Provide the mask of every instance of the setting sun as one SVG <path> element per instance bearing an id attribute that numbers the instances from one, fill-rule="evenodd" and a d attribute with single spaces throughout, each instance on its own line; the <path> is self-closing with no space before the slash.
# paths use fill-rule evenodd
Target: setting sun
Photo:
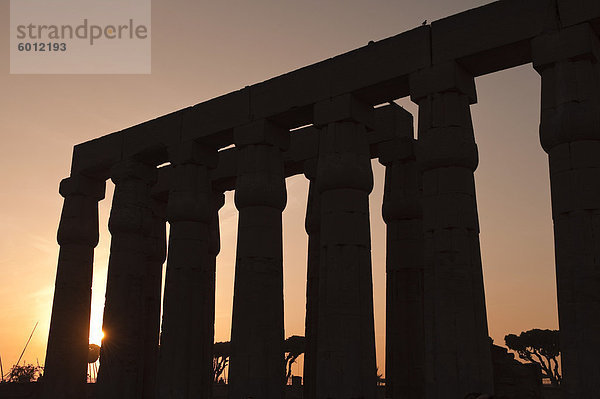
<path id="1" fill-rule="evenodd" d="M 101 330 L 90 330 L 89 341 L 90 345 L 91 344 L 101 345 L 101 342 L 104 337 L 104 332 Z"/>

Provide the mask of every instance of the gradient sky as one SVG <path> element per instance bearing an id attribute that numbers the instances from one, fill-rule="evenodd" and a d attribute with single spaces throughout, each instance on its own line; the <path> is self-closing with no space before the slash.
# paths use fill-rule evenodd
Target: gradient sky
<path id="1" fill-rule="evenodd" d="M 62 203 L 58 190 L 60 180 L 69 175 L 72 145 L 83 142 L 365 45 L 368 41 L 382 39 L 438 19 L 490 2 L 473 0 L 282 0 L 224 1 L 160 0 L 152 3 L 152 75 L 9 75 L 9 1 L 0 2 L 0 47 L 3 55 L 0 67 L 0 171 L 0 348 L 5 373 L 17 359 L 36 321 L 40 324 L 24 357 L 27 362 L 44 362 L 58 252 L 56 234 Z M 557 328 L 554 259 L 547 159 L 538 139 L 540 78 L 530 65 L 476 78 L 479 103 L 471 107 L 480 157 L 476 178 L 489 331 L 495 343 L 503 345 L 505 335 L 533 328 Z M 307 237 L 303 229 L 308 185 L 303 176 L 287 179 L 288 203 L 284 215 L 285 335 L 304 334 L 304 321 Z M 237 218 L 231 191 L 220 214 L 222 247 L 217 266 L 216 341 L 229 340 Z M 374 161 L 375 184 L 371 204 L 375 321 L 379 370 L 384 369 L 385 295 L 385 228 L 381 216 L 383 168 Z M 91 333 L 94 342 L 99 338 L 110 240 L 107 225 L 113 188 L 109 181 L 106 199 L 100 203 L 100 242 L 95 255 Z M 398 101 L 416 116 L 417 109 L 407 98 Z M 301 363 L 293 371 L 301 373 Z"/>

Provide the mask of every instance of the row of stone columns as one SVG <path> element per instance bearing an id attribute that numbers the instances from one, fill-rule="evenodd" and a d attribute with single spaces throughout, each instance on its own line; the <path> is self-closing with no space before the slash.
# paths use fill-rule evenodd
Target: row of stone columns
<path id="1" fill-rule="evenodd" d="M 479 158 L 469 109 L 476 100 L 474 77 L 453 61 L 411 74 L 409 81 L 412 100 L 419 105 L 419 140 L 414 140 L 410 127 L 380 147 L 380 161 L 387 168 L 383 212 L 387 226 L 386 381 L 388 396 L 395 398 L 433 398 L 461 397 L 470 392 L 493 392 L 493 385 L 483 283 L 474 177 Z M 173 181 L 168 200 L 151 196 L 157 167 L 133 160 L 120 162 L 110 172 L 115 191 L 109 225 L 112 236 L 103 330 L 106 335 L 102 345 L 97 397 L 107 398 L 168 398 L 211 397 L 214 327 L 215 259 L 219 251 L 218 210 L 223 204 L 222 193 L 213 193 L 209 176 L 217 161 L 216 149 L 193 143 L 169 149 Z M 373 128 L 373 108 L 349 94 L 314 104 L 314 124 L 319 130 L 318 157 L 305 162 L 305 173 L 310 182 L 306 224 L 309 241 L 306 321 L 305 398 L 375 398 L 376 372 L 368 197 L 373 185 L 368 131 Z M 580 25 L 533 40 L 534 67 L 542 75 L 542 117 L 540 132 L 543 148 L 549 154 L 556 255 L 565 397 L 578 399 L 599 390 L 600 370 L 595 361 L 600 315 L 598 252 L 600 182 L 600 44 L 590 25 Z M 229 398 L 283 398 L 284 358 L 282 215 L 286 200 L 283 153 L 289 146 L 289 131 L 265 119 L 234 129 L 237 163 L 235 202 L 239 215 L 232 325 Z M 80 398 L 84 391 L 90 311 L 93 250 L 98 240 L 97 202 L 104 197 L 104 182 L 75 174 L 60 185 L 65 201 L 57 240 L 61 245 L 48 347 L 43 398 Z M 160 349 L 158 343 L 162 265 L 166 256 L 166 220 L 171 224 Z"/>
<path id="2" fill-rule="evenodd" d="M 223 203 L 210 190 L 209 170 L 215 166 L 216 151 L 195 144 L 170 149 L 173 182 L 167 204 L 151 198 L 151 188 L 156 178 L 156 168 L 136 161 L 122 162 L 110 172 L 116 186 L 109 226 L 113 235 L 103 328 L 105 332 L 98 383 L 98 397 L 150 397 L 156 389 L 161 397 L 209 397 L 212 380 L 212 343 L 214 335 L 214 285 L 218 207 Z M 306 173 L 311 181 L 307 222 L 309 251 L 305 377 L 305 397 L 375 397 L 376 373 L 368 196 L 373 184 L 367 133 L 373 124 L 373 109 L 350 95 L 315 104 L 315 124 L 320 130 L 318 158 L 307 162 Z M 286 200 L 282 152 L 289 142 L 289 132 L 269 122 L 259 121 L 235 131 L 238 160 L 235 203 L 240 213 L 234 296 L 229 398 L 282 397 L 284 384 L 283 363 L 283 261 L 281 235 L 281 216 Z M 393 141 L 400 151 L 391 151 L 380 159 L 387 166 L 384 217 L 388 225 L 388 280 L 387 342 L 389 392 L 420 398 L 425 390 L 424 374 L 429 373 L 428 383 L 434 387 L 446 370 L 425 370 L 425 354 L 440 352 L 424 344 L 427 323 L 439 326 L 447 322 L 442 309 L 438 318 L 423 316 L 428 312 L 425 291 L 428 276 L 424 262 L 420 199 L 421 187 L 412 138 L 404 137 Z M 160 354 L 157 343 L 161 267 L 165 257 L 165 219 L 171 224 Z M 432 313 L 443 298 L 429 298 Z M 459 286 L 471 296 L 473 286 Z M 446 356 L 456 362 L 457 349 Z M 433 204 L 431 214 L 444 213 Z M 436 264 L 429 265 L 431 276 Z"/>

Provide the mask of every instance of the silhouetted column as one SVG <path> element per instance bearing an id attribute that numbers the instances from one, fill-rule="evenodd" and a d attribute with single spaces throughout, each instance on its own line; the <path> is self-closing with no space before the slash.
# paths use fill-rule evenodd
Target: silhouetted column
<path id="1" fill-rule="evenodd" d="M 153 198 L 150 203 L 152 223 L 147 240 L 147 268 L 144 283 L 144 299 L 143 303 L 144 313 L 144 386 L 142 398 L 147 399 L 156 399 L 158 360 L 162 284 L 162 270 L 166 255 L 166 198 Z"/>
<path id="2" fill-rule="evenodd" d="M 210 226 L 213 216 L 212 192 L 209 169 L 216 165 L 217 150 L 192 143 L 168 149 L 172 166 L 172 186 L 169 194 L 167 217 L 170 224 L 169 250 L 165 286 L 160 356 L 159 399 L 184 398 L 210 398 L 213 378 L 212 367 L 212 346 L 214 338 L 214 306 L 214 257 L 210 249 Z"/>
<path id="3" fill-rule="evenodd" d="M 561 358 L 563 378 L 561 388 L 566 399 L 596 397 L 600 389 L 600 265 L 600 42 L 588 23 L 536 38 L 532 42 L 534 67 L 542 77 L 542 90 L 540 136 L 543 149 L 548 153 L 549 161 L 554 229 Z"/>
<path id="4" fill-rule="evenodd" d="M 316 181 L 321 200 L 321 241 L 319 279 L 319 294 L 317 360 L 317 398 L 357 398 L 374 399 L 376 395 L 376 373 L 369 212 L 368 196 L 372 189 L 373 182 L 366 124 L 370 124 L 373 116 L 373 109 L 348 95 L 316 104 L 314 110 L 314 123 L 320 129 L 319 155 Z"/>
<path id="5" fill-rule="evenodd" d="M 398 107 L 391 110 L 396 121 L 395 139 L 379 144 L 380 162 L 386 167 L 383 203 L 383 217 L 387 227 L 386 264 L 386 397 L 397 399 L 423 399 L 425 394 L 424 357 L 425 353 L 424 340 L 423 265 L 423 228 L 421 208 L 420 177 L 415 153 L 416 141 L 413 137 L 413 122 L 411 114 Z"/>
<path id="6" fill-rule="evenodd" d="M 97 387 L 97 397 L 103 399 L 128 399 L 141 398 L 144 390 L 145 332 L 145 315 L 144 302 L 149 264 L 148 257 L 148 239 L 153 227 L 150 190 L 156 179 L 156 167 L 132 160 L 125 160 L 114 166 L 111 171 L 111 178 L 115 184 L 115 188 L 109 224 L 109 229 L 112 235 L 103 323 L 104 337 L 101 348 Z"/>
<path id="7" fill-rule="evenodd" d="M 228 395 L 229 399 L 264 398 L 282 398 L 285 380 L 283 343 L 284 339 L 282 247 L 282 212 L 286 204 L 286 190 L 281 149 L 287 148 L 289 141 L 289 132 L 265 120 L 261 120 L 234 130 L 234 139 L 237 149 L 237 171 L 235 202 L 239 215 L 231 338 L 231 352 L 229 372 L 229 390 Z"/>
<path id="8" fill-rule="evenodd" d="M 473 174 L 478 164 L 478 155 L 470 113 L 470 104 L 476 102 L 474 79 L 456 63 L 447 63 L 418 72 L 410 76 L 411 99 L 419 105 L 418 160 L 422 169 L 422 202 L 424 241 L 424 291 L 425 309 L 427 398 L 460 398 L 471 392 L 493 392 L 493 385 L 479 239 L 479 227 Z"/>
<path id="9" fill-rule="evenodd" d="M 60 185 L 60 194 L 65 198 L 58 231 L 58 241 L 60 248 L 45 365 L 41 397 L 45 399 L 78 399 L 86 396 L 87 363 L 88 353 L 92 277 L 94 249 L 99 240 L 98 217 L 98 202 L 104 198 L 105 182 L 79 175 L 75 175 L 63 180 Z"/>
<path id="10" fill-rule="evenodd" d="M 305 224 L 305 228 L 308 235 L 308 254 L 306 300 L 305 333 L 305 339 L 306 343 L 304 355 L 303 388 L 303 399 L 316 399 L 317 338 L 319 283 L 319 279 L 320 229 L 320 197 L 316 185 L 317 160 L 313 159 L 305 162 L 304 167 L 304 174 L 310 181 Z"/>

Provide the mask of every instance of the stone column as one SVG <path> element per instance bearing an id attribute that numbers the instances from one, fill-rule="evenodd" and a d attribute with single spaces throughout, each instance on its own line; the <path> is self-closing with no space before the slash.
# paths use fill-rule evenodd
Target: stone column
<path id="1" fill-rule="evenodd" d="M 314 121 L 316 126 L 321 128 L 320 133 L 318 165 L 316 181 L 321 200 L 321 240 L 319 278 L 319 295 L 316 394 L 318 399 L 333 398 L 357 398 L 374 399 L 376 395 L 376 373 L 370 233 L 368 196 L 372 189 L 373 181 L 366 125 L 372 124 L 373 109 L 350 96 L 343 96 L 316 104 L 314 110 Z"/>
<path id="2" fill-rule="evenodd" d="M 115 189 L 109 224 L 109 229 L 112 235 L 103 324 L 104 337 L 101 348 L 97 387 L 97 397 L 101 399 L 126 399 L 141 398 L 144 390 L 145 330 L 144 298 L 149 264 L 148 259 L 148 240 L 153 226 L 150 190 L 156 179 L 156 167 L 131 160 L 126 160 L 116 165 L 111 171 L 111 177 L 115 185 Z"/>
<path id="3" fill-rule="evenodd" d="M 229 390 L 228 395 L 229 399 L 264 398 L 283 398 L 285 380 L 283 344 L 284 340 L 282 242 L 282 212 L 286 204 L 286 190 L 282 155 L 281 150 L 289 145 L 289 132 L 265 120 L 261 120 L 234 130 L 234 137 L 238 158 L 235 203 L 239 212 L 238 233 L 231 338 L 231 353 L 229 371 Z"/>
<path id="4" fill-rule="evenodd" d="M 419 133 L 417 158 L 422 169 L 422 202 L 424 241 L 424 292 L 426 347 L 426 398 L 460 398 L 471 392 L 492 393 L 493 385 L 479 239 L 479 227 L 473 174 L 479 162 L 470 113 L 470 104 L 476 102 L 474 79 L 456 63 L 449 63 L 435 66 L 411 75 L 410 80 L 411 99 L 419 105 Z"/>
<path id="5" fill-rule="evenodd" d="M 316 185 L 317 160 L 313 159 L 305 162 L 304 168 L 306 177 L 310 180 L 305 227 L 308 237 L 308 254 L 306 300 L 305 332 L 306 348 L 305 346 L 303 377 L 304 381 L 303 388 L 303 399 L 316 399 L 317 342 L 319 294 L 319 272 L 320 264 L 319 260 L 320 248 L 320 197 Z"/>
<path id="6" fill-rule="evenodd" d="M 542 86 L 540 136 L 543 149 L 548 153 L 549 161 L 554 230 L 561 355 L 563 378 L 562 383 L 563 397 L 571 399 L 597 396 L 600 389 L 600 266 L 600 41 L 588 24 L 583 24 L 539 37 L 532 41 L 534 68 L 541 74 Z"/>
<path id="7" fill-rule="evenodd" d="M 423 228 L 421 206 L 421 178 L 415 155 L 416 141 L 413 137 L 412 115 L 402 110 L 395 110 L 402 118 L 402 124 L 399 128 L 394 139 L 380 144 L 380 162 L 386 167 L 383 203 L 383 217 L 387 227 L 386 266 L 386 397 L 397 399 L 423 399 L 425 394 L 424 357 L 425 353 L 424 340 L 423 263 Z"/>
<path id="8" fill-rule="evenodd" d="M 169 252 L 166 275 L 160 355 L 159 398 L 208 398 L 211 394 L 213 377 L 212 368 L 212 346 L 214 338 L 214 287 L 215 281 L 214 256 L 210 250 L 210 224 L 213 217 L 212 192 L 208 169 L 216 166 L 217 154 L 216 149 L 201 146 L 194 143 L 190 143 L 169 150 L 170 159 L 173 166 L 172 185 L 169 195 L 167 217 L 170 224 Z"/>
<path id="9" fill-rule="evenodd" d="M 166 199 L 160 198 L 153 198 L 150 204 L 152 223 L 147 240 L 147 267 L 144 282 L 143 306 L 144 324 L 143 330 L 144 336 L 144 386 L 142 398 L 147 399 L 156 399 L 158 360 L 162 283 L 162 276 L 163 266 L 166 256 Z"/>
<path id="10" fill-rule="evenodd" d="M 60 185 L 60 194 L 65 198 L 58 231 L 58 242 L 60 247 L 51 320 L 48 341 L 41 397 L 45 399 L 78 399 L 86 396 L 87 363 L 88 353 L 92 279 L 94 249 L 99 240 L 98 217 L 98 202 L 104 198 L 105 182 L 80 175 L 75 175 L 63 180 Z"/>

